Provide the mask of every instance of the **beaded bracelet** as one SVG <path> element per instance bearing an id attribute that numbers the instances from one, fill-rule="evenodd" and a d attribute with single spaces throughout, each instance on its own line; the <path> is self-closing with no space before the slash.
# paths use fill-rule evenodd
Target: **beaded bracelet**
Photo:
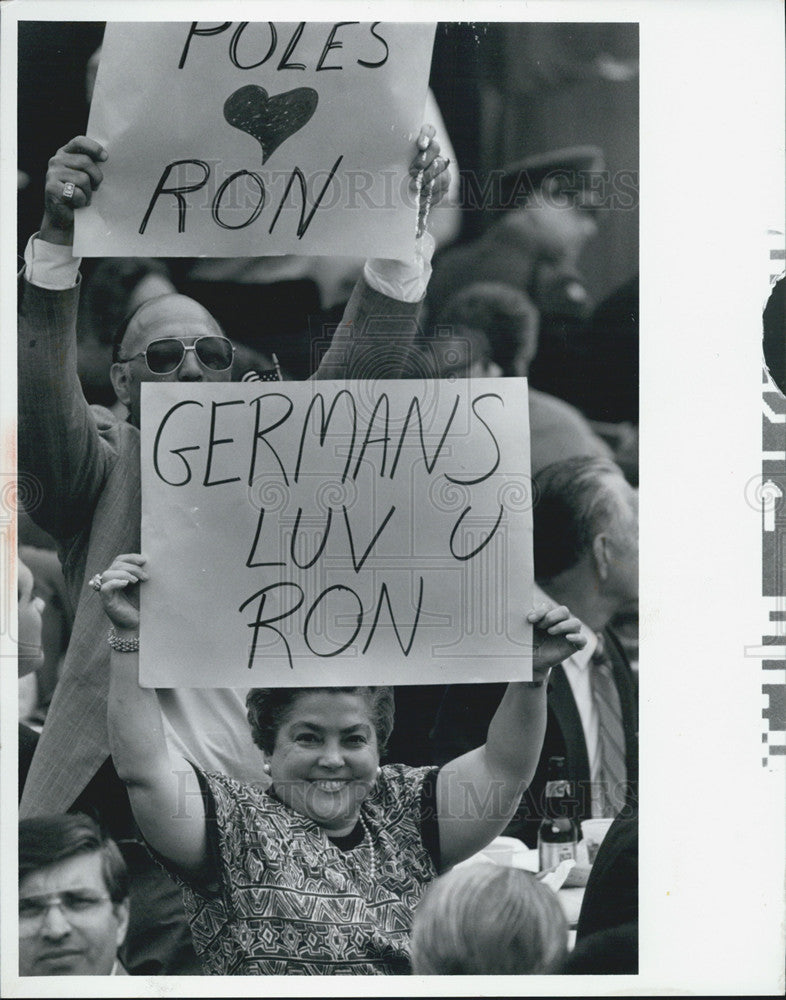
<path id="1" fill-rule="evenodd" d="M 108 643 L 113 650 L 120 652 L 138 652 L 139 648 L 139 637 L 135 636 L 130 638 L 125 638 L 118 635 L 113 625 L 109 630 L 107 637 Z"/>

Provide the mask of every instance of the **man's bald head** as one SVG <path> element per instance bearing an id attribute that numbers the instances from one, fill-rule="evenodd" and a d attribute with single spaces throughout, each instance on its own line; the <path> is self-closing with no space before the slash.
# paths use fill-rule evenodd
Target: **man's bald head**
<path id="1" fill-rule="evenodd" d="M 139 427 L 141 390 L 141 383 L 153 381 L 224 382 L 231 380 L 231 359 L 228 367 L 217 370 L 201 362 L 195 351 L 187 350 L 177 365 L 170 371 L 159 373 L 149 367 L 145 353 L 147 348 L 155 341 L 175 340 L 190 348 L 202 337 L 218 337 L 226 339 L 218 323 L 202 305 L 189 297 L 176 293 L 170 293 L 146 300 L 126 319 L 117 332 L 113 346 L 114 361 L 110 374 L 117 398 L 129 409 L 129 421 Z"/>
<path id="2" fill-rule="evenodd" d="M 224 336 L 223 330 L 204 306 L 187 296 L 177 293 L 166 293 L 143 301 L 127 315 L 116 332 L 113 341 L 113 361 L 117 362 L 143 350 L 151 340 L 171 336 L 175 337 L 213 335 Z"/>

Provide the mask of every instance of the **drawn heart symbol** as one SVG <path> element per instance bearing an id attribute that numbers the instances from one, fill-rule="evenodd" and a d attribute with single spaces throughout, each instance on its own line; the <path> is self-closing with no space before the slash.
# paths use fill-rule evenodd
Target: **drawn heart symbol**
<path id="1" fill-rule="evenodd" d="M 225 102 L 223 110 L 225 120 L 232 126 L 254 137 L 261 146 L 263 164 L 281 144 L 307 124 L 317 107 L 318 95 L 314 89 L 306 87 L 297 88 L 270 98 L 265 89 L 257 85 L 251 84 L 239 88 Z"/>

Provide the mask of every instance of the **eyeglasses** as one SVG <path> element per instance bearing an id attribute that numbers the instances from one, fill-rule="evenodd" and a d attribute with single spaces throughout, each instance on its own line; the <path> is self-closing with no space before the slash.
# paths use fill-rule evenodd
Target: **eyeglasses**
<path id="1" fill-rule="evenodd" d="M 231 367 L 235 351 L 234 345 L 228 338 L 217 336 L 204 336 L 196 339 L 193 345 L 187 345 L 175 338 L 168 338 L 152 341 L 145 349 L 130 357 L 117 359 L 122 363 L 129 362 L 139 357 L 144 357 L 148 368 L 153 374 L 169 374 L 177 370 L 185 358 L 188 351 L 194 351 L 198 360 L 203 367 L 213 371 L 226 371 Z"/>
<path id="2" fill-rule="evenodd" d="M 69 922 L 78 921 L 80 917 L 88 914 L 103 903 L 112 899 L 109 895 L 97 896 L 92 893 L 64 891 L 66 892 L 19 898 L 19 913 L 20 933 L 32 934 L 36 932 L 53 905 L 57 906 Z"/>

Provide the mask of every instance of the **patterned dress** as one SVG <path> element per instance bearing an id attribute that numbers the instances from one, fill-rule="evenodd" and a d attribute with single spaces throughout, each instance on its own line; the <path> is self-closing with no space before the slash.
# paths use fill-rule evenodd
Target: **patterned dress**
<path id="1" fill-rule="evenodd" d="M 367 837 L 349 851 L 335 846 L 321 827 L 266 792 L 219 774 L 198 774 L 207 794 L 208 827 L 214 859 L 215 889 L 175 876 L 183 887 L 185 906 L 196 950 L 207 974 L 238 975 L 410 974 L 409 937 L 413 914 L 426 885 L 438 874 L 421 835 L 421 794 L 426 777 L 436 770 L 386 764 L 361 808 L 373 841 L 376 876 L 372 883 L 370 846 Z"/>

